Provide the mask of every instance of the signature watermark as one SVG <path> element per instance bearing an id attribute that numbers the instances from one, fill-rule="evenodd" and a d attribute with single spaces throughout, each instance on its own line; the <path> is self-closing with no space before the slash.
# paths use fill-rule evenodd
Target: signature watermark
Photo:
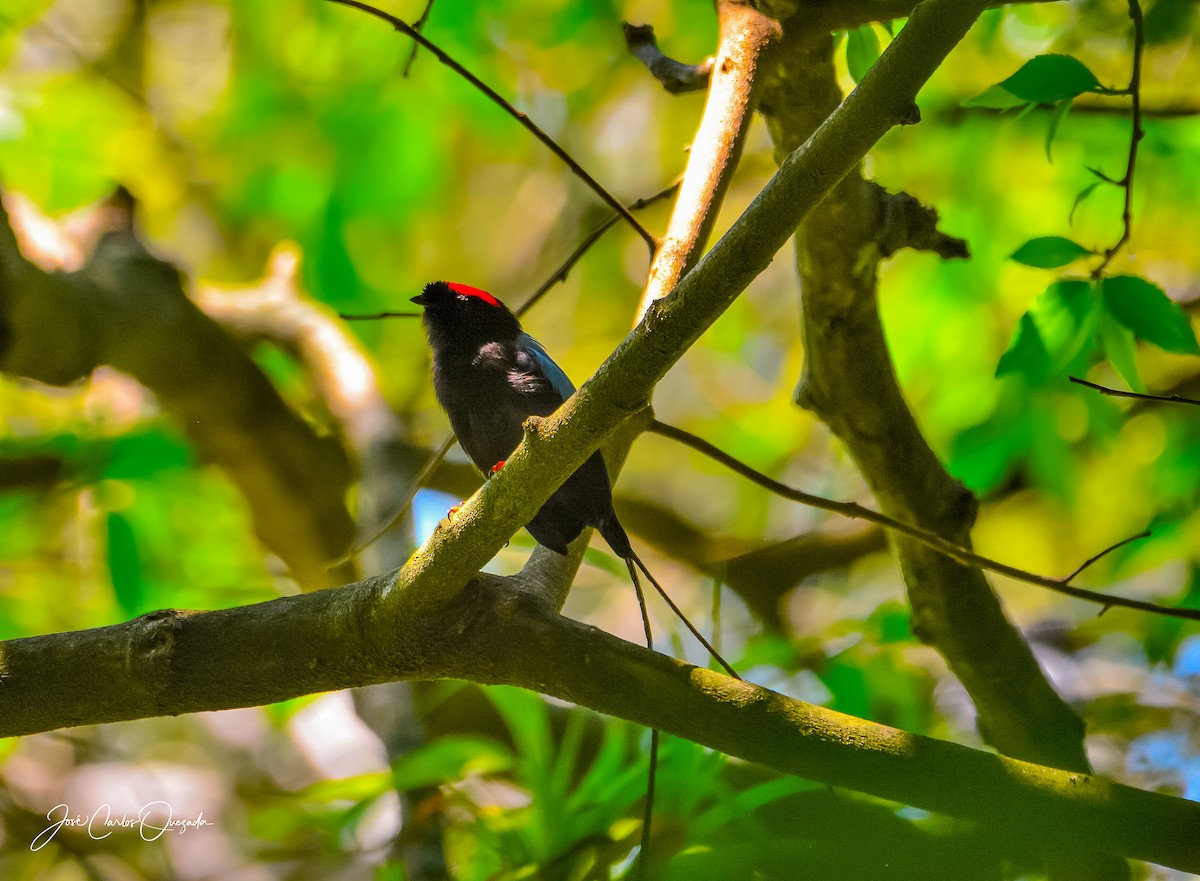
<path id="1" fill-rule="evenodd" d="M 31 851 L 38 851 L 53 840 L 54 836 L 64 827 L 85 830 L 87 835 L 94 840 L 102 840 L 118 829 L 136 829 L 143 841 L 154 842 L 169 832 L 181 834 L 193 829 L 217 825 L 204 818 L 203 811 L 193 818 L 176 818 L 170 804 L 160 800 L 146 803 L 134 817 L 126 813 L 115 816 L 109 804 L 102 804 L 90 814 L 73 814 L 66 803 L 61 803 L 47 811 L 47 818 L 51 823 L 34 838 L 30 845 Z"/>

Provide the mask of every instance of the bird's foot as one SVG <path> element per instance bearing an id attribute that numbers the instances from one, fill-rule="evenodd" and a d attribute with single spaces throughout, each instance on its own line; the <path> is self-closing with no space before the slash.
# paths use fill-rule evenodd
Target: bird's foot
<path id="1" fill-rule="evenodd" d="M 493 475 L 499 473 L 506 463 L 504 459 L 493 465 L 489 473 Z"/>
<path id="2" fill-rule="evenodd" d="M 447 512 L 446 519 L 452 522 L 456 516 L 463 506 L 462 504 L 458 504 L 451 507 Z"/>

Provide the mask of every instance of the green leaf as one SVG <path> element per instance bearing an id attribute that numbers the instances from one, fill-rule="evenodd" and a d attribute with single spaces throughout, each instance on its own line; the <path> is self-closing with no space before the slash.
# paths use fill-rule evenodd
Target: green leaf
<path id="1" fill-rule="evenodd" d="M 1099 311 L 1097 322 L 1098 336 L 1106 358 L 1134 391 L 1144 392 L 1145 388 L 1140 379 L 1135 361 L 1135 340 L 1134 333 L 1118 321 L 1104 303 Z"/>
<path id="2" fill-rule="evenodd" d="M 998 361 L 995 376 L 999 377 L 1010 374 L 1022 375 L 1035 384 L 1042 382 L 1050 373 L 1050 357 L 1031 314 L 1027 312 L 1022 316 L 1006 350 Z"/>
<path id="3" fill-rule="evenodd" d="M 491 775 L 510 771 L 516 762 L 513 756 L 504 746 L 485 738 L 458 736 L 450 736 L 440 738 L 403 756 L 392 765 L 392 786 L 402 791 L 458 780 L 471 775 Z"/>
<path id="4" fill-rule="evenodd" d="M 860 82 L 879 57 L 880 53 L 880 45 L 878 37 L 871 25 L 865 25 L 848 32 L 847 51 L 847 62 L 850 74 L 856 83 Z"/>
<path id="5" fill-rule="evenodd" d="M 1196 5 L 1194 0 L 1160 0 L 1145 12 L 1144 21 L 1145 37 L 1147 45 L 1156 45 L 1171 42 L 1190 34 L 1196 17 Z"/>
<path id="6" fill-rule="evenodd" d="M 1033 303 L 1031 310 L 1051 359 L 1051 372 L 1060 371 L 1075 358 L 1092 337 L 1098 302 L 1092 283 L 1078 279 L 1063 279 L 1051 284 Z"/>
<path id="7" fill-rule="evenodd" d="M 1014 74 L 999 84 L 1004 89 L 1019 98 L 1037 103 L 1047 104 L 1073 98 L 1082 94 L 1099 90 L 1100 84 L 1097 78 L 1080 60 L 1068 55 L 1049 54 L 1037 56 L 1029 60 Z"/>
<path id="8" fill-rule="evenodd" d="M 139 614 L 144 592 L 141 561 L 133 528 L 129 520 L 120 513 L 110 512 L 107 517 L 107 559 L 115 596 L 123 612 L 130 617 Z"/>
<path id="9" fill-rule="evenodd" d="M 1045 142 L 1045 151 L 1048 162 L 1053 162 L 1052 155 L 1052 144 L 1060 124 L 1066 117 L 1069 113 L 1072 103 L 1071 99 L 1058 102 L 1052 115 L 1048 129 Z"/>
<path id="10" fill-rule="evenodd" d="M 1073 224 L 1073 218 L 1076 211 L 1081 204 L 1101 185 L 1102 181 L 1096 181 L 1081 190 L 1073 202 L 1071 210 L 1069 214 L 1069 223 Z"/>
<path id="11" fill-rule="evenodd" d="M 1132 331 L 1138 338 L 1168 351 L 1184 354 L 1200 354 L 1200 348 L 1189 318 L 1180 306 L 1172 301 L 1160 287 L 1141 277 L 1125 275 L 1102 279 L 1101 286 L 1104 302 L 1116 320 Z"/>
<path id="12" fill-rule="evenodd" d="M 1030 239 L 1017 249 L 1010 257 L 1014 261 L 1031 267 L 1049 269 L 1065 266 L 1090 253 L 1088 249 L 1069 239 L 1057 236 L 1047 236 Z"/>
<path id="13" fill-rule="evenodd" d="M 1029 105 L 1029 102 L 1017 97 L 1003 88 L 999 85 L 993 85 L 978 95 L 963 102 L 963 107 L 977 107 L 991 109 L 1005 110 Z"/>
<path id="14" fill-rule="evenodd" d="M 794 778 L 779 778 L 753 786 L 719 802 L 692 821 L 688 833 L 692 840 L 703 841 L 715 834 L 722 828 L 745 817 L 754 811 L 779 800 L 817 788 L 822 784 Z"/>
<path id="15" fill-rule="evenodd" d="M 1060 371 L 1075 358 L 1092 337 L 1097 302 L 1090 283 L 1079 279 L 1057 280 L 1040 294 L 1022 318 L 1008 348 L 998 363 L 996 376 L 1014 373 L 1023 375 L 1033 384 L 1040 384 L 1050 376 Z"/>

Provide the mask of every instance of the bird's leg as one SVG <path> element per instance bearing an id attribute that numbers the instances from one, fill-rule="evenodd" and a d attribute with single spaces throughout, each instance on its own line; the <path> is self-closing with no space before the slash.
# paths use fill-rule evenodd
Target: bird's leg
<path id="1" fill-rule="evenodd" d="M 501 460 L 492 466 L 489 472 L 489 476 L 499 473 L 506 463 L 505 460 Z M 451 507 L 447 514 L 447 519 L 453 521 L 455 516 L 461 508 L 462 504 Z"/>

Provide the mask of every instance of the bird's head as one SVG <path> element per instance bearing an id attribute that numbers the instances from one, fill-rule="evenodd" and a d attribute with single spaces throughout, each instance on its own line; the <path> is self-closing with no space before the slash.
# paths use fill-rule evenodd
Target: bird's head
<path id="1" fill-rule="evenodd" d="M 497 341 L 513 339 L 521 332 L 520 323 L 513 313 L 499 300 L 488 292 L 464 284 L 442 281 L 435 281 L 426 285 L 421 294 L 412 298 L 412 302 L 423 307 L 425 324 L 432 343 L 474 342 L 478 340 Z"/>

